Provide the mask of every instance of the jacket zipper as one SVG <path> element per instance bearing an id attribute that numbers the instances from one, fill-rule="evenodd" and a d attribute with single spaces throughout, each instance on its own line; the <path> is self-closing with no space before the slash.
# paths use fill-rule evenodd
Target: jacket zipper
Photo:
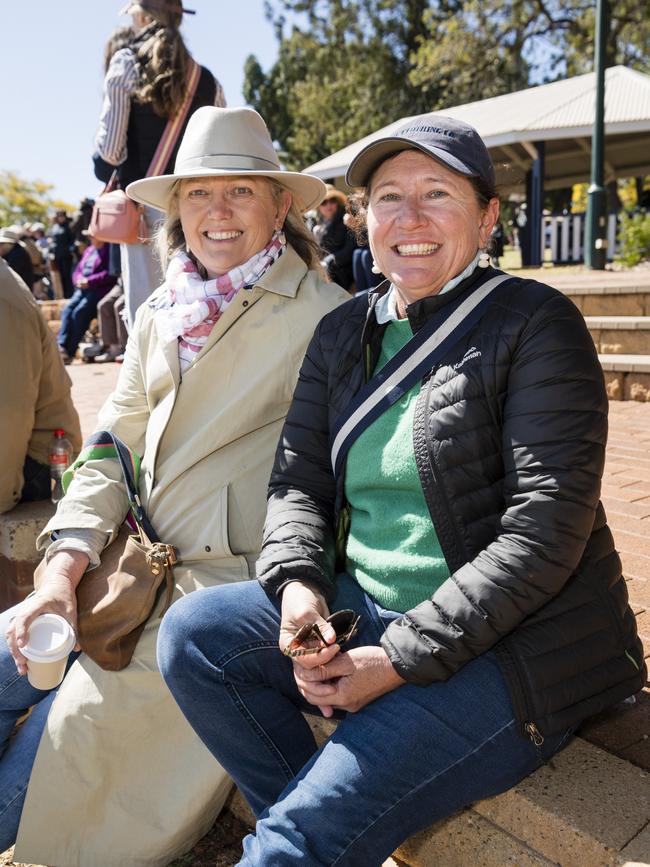
<path id="1" fill-rule="evenodd" d="M 421 388 L 426 389 L 424 403 L 424 415 L 423 419 L 425 444 L 427 454 L 426 458 L 428 462 L 437 497 L 442 501 L 443 509 L 439 510 L 442 514 L 437 516 L 439 524 L 443 514 L 446 519 L 445 524 L 450 528 L 454 539 L 456 551 L 456 556 L 451 563 L 443 549 L 449 568 L 453 571 L 467 561 L 465 547 L 457 527 L 451 516 L 451 511 L 446 491 L 443 485 L 440 481 L 431 445 L 427 421 L 433 389 L 429 386 L 429 382 L 433 375 L 433 370 L 426 377 Z M 436 525 L 432 508 L 433 500 L 433 491 L 428 491 L 423 487 L 423 491 L 434 527 L 442 546 L 442 541 Z M 418 455 L 416 454 L 416 466 L 418 461 Z"/>
<path id="2" fill-rule="evenodd" d="M 510 696 L 516 718 L 524 735 L 529 738 L 536 747 L 541 747 L 545 740 L 534 721 L 530 720 L 531 715 L 516 659 L 508 648 L 502 644 L 495 649 L 497 657 L 501 659 L 505 670 L 504 674 L 509 687 Z"/>
<path id="3" fill-rule="evenodd" d="M 531 722 L 524 723 L 524 728 L 529 737 L 536 747 L 540 747 L 544 742 L 544 738 L 536 727 L 535 723 Z"/>

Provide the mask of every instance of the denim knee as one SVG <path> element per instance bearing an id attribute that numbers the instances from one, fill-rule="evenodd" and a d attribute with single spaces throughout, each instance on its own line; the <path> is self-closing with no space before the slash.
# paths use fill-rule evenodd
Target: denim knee
<path id="1" fill-rule="evenodd" d="M 242 581 L 197 591 L 175 602 L 164 617 L 159 631 L 157 652 L 160 671 L 166 682 L 189 677 L 194 678 L 214 674 L 227 665 L 231 671 L 238 667 L 234 662 L 242 656 L 249 657 L 247 651 L 269 647 L 277 648 L 279 629 L 279 609 L 269 600 L 257 581 Z M 203 675 L 198 674 L 198 668 L 203 669 Z"/>
<path id="2" fill-rule="evenodd" d="M 176 601 L 165 614 L 160 625 L 157 640 L 157 660 L 160 671 L 164 679 L 173 678 L 176 671 L 183 669 L 187 663 L 189 647 L 192 642 L 192 627 L 196 602 L 195 597 L 200 595 L 200 590 Z"/>

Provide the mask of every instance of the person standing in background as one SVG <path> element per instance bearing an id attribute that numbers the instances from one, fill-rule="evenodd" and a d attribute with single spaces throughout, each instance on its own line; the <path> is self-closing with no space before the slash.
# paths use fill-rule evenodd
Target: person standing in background
<path id="1" fill-rule="evenodd" d="M 179 31 L 183 13 L 194 14 L 193 10 L 183 9 L 180 0 L 132 0 L 120 12 L 132 16 L 134 35 L 128 46 L 115 52 L 111 57 L 104 83 L 104 98 L 96 141 L 95 172 L 98 179 L 105 180 L 102 162 L 116 168 L 118 184 L 122 189 L 134 181 L 145 177 L 169 119 L 177 115 L 186 94 L 188 73 L 192 60 Z M 126 302 L 125 306 L 127 329 L 132 327 L 137 308 L 163 280 L 163 273 L 150 243 L 121 244 L 122 277 Z M 206 68 L 201 67 L 201 74 L 186 121 L 197 108 L 207 105 L 226 106 L 222 86 Z M 163 217 L 156 209 L 146 206 L 145 216 L 150 236 Z M 173 148 L 164 172 L 172 172 L 178 145 Z M 184 131 L 184 126 L 177 138 L 179 143 Z"/>
<path id="2" fill-rule="evenodd" d="M 58 210 L 55 215 L 54 222 L 50 231 L 52 250 L 51 254 L 60 276 L 64 298 L 70 298 L 75 290 L 72 281 L 72 271 L 73 261 L 72 252 L 74 239 L 70 226 L 70 221 L 65 210 Z"/>
<path id="3" fill-rule="evenodd" d="M 346 291 L 350 291 L 353 280 L 352 261 L 353 253 L 357 246 L 354 234 L 346 227 L 345 220 L 347 197 L 344 192 L 328 184 L 326 197 L 318 209 L 322 222 L 314 233 L 323 252 L 323 259 L 321 263 L 332 281 L 343 287 Z"/>

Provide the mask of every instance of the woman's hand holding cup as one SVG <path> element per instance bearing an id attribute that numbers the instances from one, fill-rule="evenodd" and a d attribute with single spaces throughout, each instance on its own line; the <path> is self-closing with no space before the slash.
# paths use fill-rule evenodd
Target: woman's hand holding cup
<path id="1" fill-rule="evenodd" d="M 30 625 L 38 616 L 48 613 L 56 614 L 64 618 L 76 632 L 77 615 L 76 606 L 76 587 L 88 564 L 88 557 L 80 552 L 70 550 L 57 552 L 48 563 L 43 582 L 36 592 L 23 601 L 8 626 L 5 635 L 8 647 L 13 657 L 20 675 L 27 674 L 27 660 L 21 651 L 28 643 Z M 74 649 L 79 649 L 77 644 Z"/>

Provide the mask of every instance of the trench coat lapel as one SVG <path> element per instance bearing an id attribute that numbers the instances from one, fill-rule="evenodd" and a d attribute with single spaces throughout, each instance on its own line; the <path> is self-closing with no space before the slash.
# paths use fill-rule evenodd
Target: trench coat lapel
<path id="1" fill-rule="evenodd" d="M 166 341 L 164 341 L 156 322 L 155 326 L 158 335 L 163 356 L 168 367 L 174 383 L 174 390 L 178 389 L 180 382 L 180 367 L 178 355 L 178 343 L 176 338 Z"/>

